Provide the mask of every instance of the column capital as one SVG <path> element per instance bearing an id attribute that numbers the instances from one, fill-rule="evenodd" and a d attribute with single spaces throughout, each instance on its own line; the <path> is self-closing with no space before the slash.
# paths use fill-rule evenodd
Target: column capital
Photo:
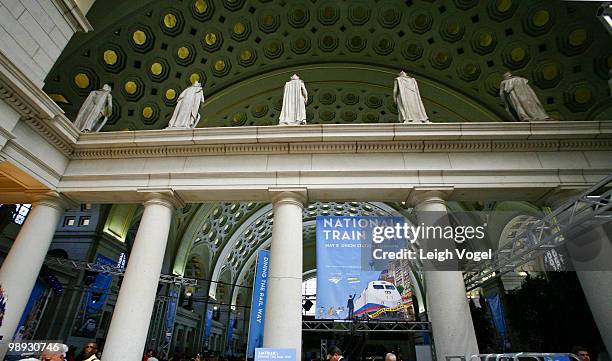
<path id="1" fill-rule="evenodd" d="M 38 192 L 26 192 L 30 198 L 33 206 L 42 205 L 55 208 L 63 212 L 68 208 L 76 204 L 70 200 L 63 195 L 56 191 Z"/>
<path id="2" fill-rule="evenodd" d="M 144 203 L 145 207 L 149 205 L 156 204 L 165 206 L 173 210 L 184 207 L 185 203 L 178 194 L 171 190 L 158 190 L 152 191 L 146 193 L 144 197 Z"/>
<path id="3" fill-rule="evenodd" d="M 306 188 L 269 188 L 268 190 L 271 200 L 274 205 L 284 203 L 289 203 L 298 205 L 303 208 L 307 202 L 307 192 Z"/>
<path id="4" fill-rule="evenodd" d="M 414 188 L 406 201 L 414 207 L 426 204 L 439 204 L 446 205 L 446 201 L 455 188 L 451 187 L 423 188 Z"/>

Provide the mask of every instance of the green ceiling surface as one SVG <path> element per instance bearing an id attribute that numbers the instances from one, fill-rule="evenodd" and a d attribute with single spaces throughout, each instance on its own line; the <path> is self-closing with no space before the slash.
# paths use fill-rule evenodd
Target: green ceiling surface
<path id="1" fill-rule="evenodd" d="M 550 115 L 561 120 L 602 119 L 612 114 L 612 103 L 607 84 L 608 72 L 612 65 L 612 40 L 602 23 L 595 18 L 596 4 L 561 1 L 476 0 L 428 1 L 363 0 L 359 1 L 282 0 L 278 1 L 234 0 L 143 0 L 139 1 L 97 0 L 88 16 L 96 31 L 74 36 L 46 80 L 45 89 L 73 120 L 87 94 L 107 82 L 113 86 L 114 111 L 103 131 L 165 128 L 180 94 L 196 77 L 203 83 L 206 102 L 201 108 L 201 127 L 277 124 L 284 84 L 292 73 L 299 73 L 309 90 L 308 123 L 388 123 L 397 121 L 397 111 L 391 97 L 394 75 L 402 68 L 417 78 L 429 117 L 433 122 L 494 121 L 510 120 L 497 93 L 502 74 L 508 70 L 529 80 Z"/>

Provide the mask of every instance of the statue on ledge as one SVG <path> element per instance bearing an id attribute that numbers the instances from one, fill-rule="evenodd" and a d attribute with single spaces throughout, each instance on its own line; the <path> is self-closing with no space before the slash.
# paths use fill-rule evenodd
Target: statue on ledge
<path id="1" fill-rule="evenodd" d="M 199 109 L 200 104 L 204 103 L 204 98 L 202 86 L 199 82 L 195 82 L 194 84 L 186 89 L 180 94 L 173 114 L 166 129 L 180 128 L 185 129 L 192 129 L 196 127 L 200 119 Z"/>
<path id="2" fill-rule="evenodd" d="M 506 109 L 516 121 L 521 121 L 525 122 L 532 121 L 551 120 L 551 118 L 545 111 L 532 88 L 527 84 L 528 80 L 524 78 L 512 75 L 510 72 L 506 72 L 503 80 L 500 85 L 500 96 L 504 102 Z"/>
<path id="3" fill-rule="evenodd" d="M 401 71 L 395 79 L 393 94 L 393 101 L 397 104 L 399 121 L 405 123 L 429 123 L 428 118 L 420 94 L 416 79 L 407 75 L 404 71 Z"/>
<path id="4" fill-rule="evenodd" d="M 106 123 L 112 112 L 112 101 L 111 88 L 108 84 L 104 84 L 101 90 L 95 90 L 90 93 L 79 110 L 74 125 L 82 132 L 99 132 Z"/>
<path id="5" fill-rule="evenodd" d="M 306 112 L 305 108 L 308 97 L 304 83 L 295 73 L 291 78 L 291 80 L 285 84 L 282 108 L 279 119 L 279 125 L 306 125 Z"/>

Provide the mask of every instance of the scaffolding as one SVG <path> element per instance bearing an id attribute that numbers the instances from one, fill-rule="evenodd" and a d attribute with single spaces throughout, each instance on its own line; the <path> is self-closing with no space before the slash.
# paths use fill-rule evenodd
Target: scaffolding
<path id="1" fill-rule="evenodd" d="M 547 253 L 564 245 L 572 236 L 584 234 L 596 227 L 612 220 L 612 176 L 611 174 L 589 189 L 583 192 L 574 199 L 563 204 L 544 217 L 528 225 L 524 231 L 518 233 L 508 242 L 493 252 L 493 259 L 468 264 L 464 273 L 464 280 L 468 291 L 478 287 L 490 278 L 497 277 L 513 271 L 519 267 Z"/>
<path id="2" fill-rule="evenodd" d="M 149 334 L 154 344 L 155 348 L 159 348 L 161 356 L 166 359 L 169 354 L 174 328 L 174 323 L 178 306 L 180 291 L 183 287 L 195 287 L 199 284 L 197 279 L 190 278 L 174 275 L 160 274 L 159 283 L 168 284 L 169 290 L 167 296 L 157 296 L 155 306 L 153 312 L 153 319 L 149 330 Z M 117 276 L 123 276 L 125 272 L 124 268 L 120 267 L 101 264 L 60 258 L 49 257 L 45 259 L 45 264 L 52 266 L 69 267 L 75 270 L 82 270 L 99 273 L 105 273 Z"/>
<path id="3" fill-rule="evenodd" d="M 305 332 L 343 332 L 356 333 L 379 332 L 391 332 L 414 333 L 431 333 L 430 322 L 400 321 L 376 321 L 372 322 L 368 321 L 328 320 L 302 320 L 302 330 Z"/>
<path id="4" fill-rule="evenodd" d="M 100 273 L 107 273 L 112 275 L 123 276 L 125 272 L 124 268 L 109 265 L 105 265 L 96 263 L 52 257 L 47 257 L 45 260 L 45 264 L 52 266 L 57 266 L 70 267 L 76 270 L 82 270 Z M 159 282 L 163 283 L 179 285 L 182 287 L 196 287 L 198 284 L 198 280 L 177 275 L 161 274 Z"/>

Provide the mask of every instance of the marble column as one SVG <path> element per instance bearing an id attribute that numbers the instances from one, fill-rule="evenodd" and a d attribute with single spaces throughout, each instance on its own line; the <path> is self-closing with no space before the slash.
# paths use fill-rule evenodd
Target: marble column
<path id="1" fill-rule="evenodd" d="M 7 343 L 12 340 L 45 258 L 52 240 L 60 218 L 66 208 L 66 204 L 58 193 L 52 192 L 45 194 L 37 195 L 27 218 L 24 223 L 0 269 L 0 283 L 6 299 L 6 308 L 0 331 L 2 338 L 0 349 L 0 359 L 3 359 L 7 349 Z"/>
<path id="2" fill-rule="evenodd" d="M 128 261 L 122 284 L 113 314 L 106 341 L 102 358 L 103 361 L 136 361 L 142 358 L 154 304 L 172 217 L 175 208 L 179 206 L 178 200 L 169 193 L 149 193 L 144 203 L 144 211 Z"/>
<path id="3" fill-rule="evenodd" d="M 273 220 L 272 239 L 270 249 L 270 261 L 269 280 L 267 292 L 266 312 L 263 347 L 292 348 L 296 350 L 297 358 L 301 354 L 302 324 L 301 300 L 302 274 L 303 235 L 302 214 L 303 207 L 306 201 L 305 191 L 298 192 L 292 191 L 281 191 L 273 193 L 273 208 L 274 216 Z"/>
<path id="4" fill-rule="evenodd" d="M 478 347 L 463 279 L 462 272 L 450 270 L 436 271 L 424 271 L 427 309 L 432 329 L 437 361 L 446 361 L 446 356 L 464 356 L 465 360 L 469 360 L 471 355 L 479 353 Z M 418 222 L 430 225 L 443 223 L 447 213 L 445 198 L 447 192 L 435 190 L 424 190 L 422 191 L 414 191 L 411 201 L 414 206 Z"/>
<path id="5" fill-rule="evenodd" d="M 609 236 L 612 232 L 612 228 L 608 222 L 608 231 L 600 225 L 584 232 L 581 236 L 568 241 L 567 249 L 572 259 L 572 263 L 595 322 L 608 353 L 612 355 L 612 312 L 610 312 L 610 303 L 612 299 L 612 270 L 610 270 L 612 261 L 612 242 Z M 559 189 L 547 197 L 544 203 L 549 204 L 553 211 L 570 201 L 577 198 L 583 189 Z"/>

